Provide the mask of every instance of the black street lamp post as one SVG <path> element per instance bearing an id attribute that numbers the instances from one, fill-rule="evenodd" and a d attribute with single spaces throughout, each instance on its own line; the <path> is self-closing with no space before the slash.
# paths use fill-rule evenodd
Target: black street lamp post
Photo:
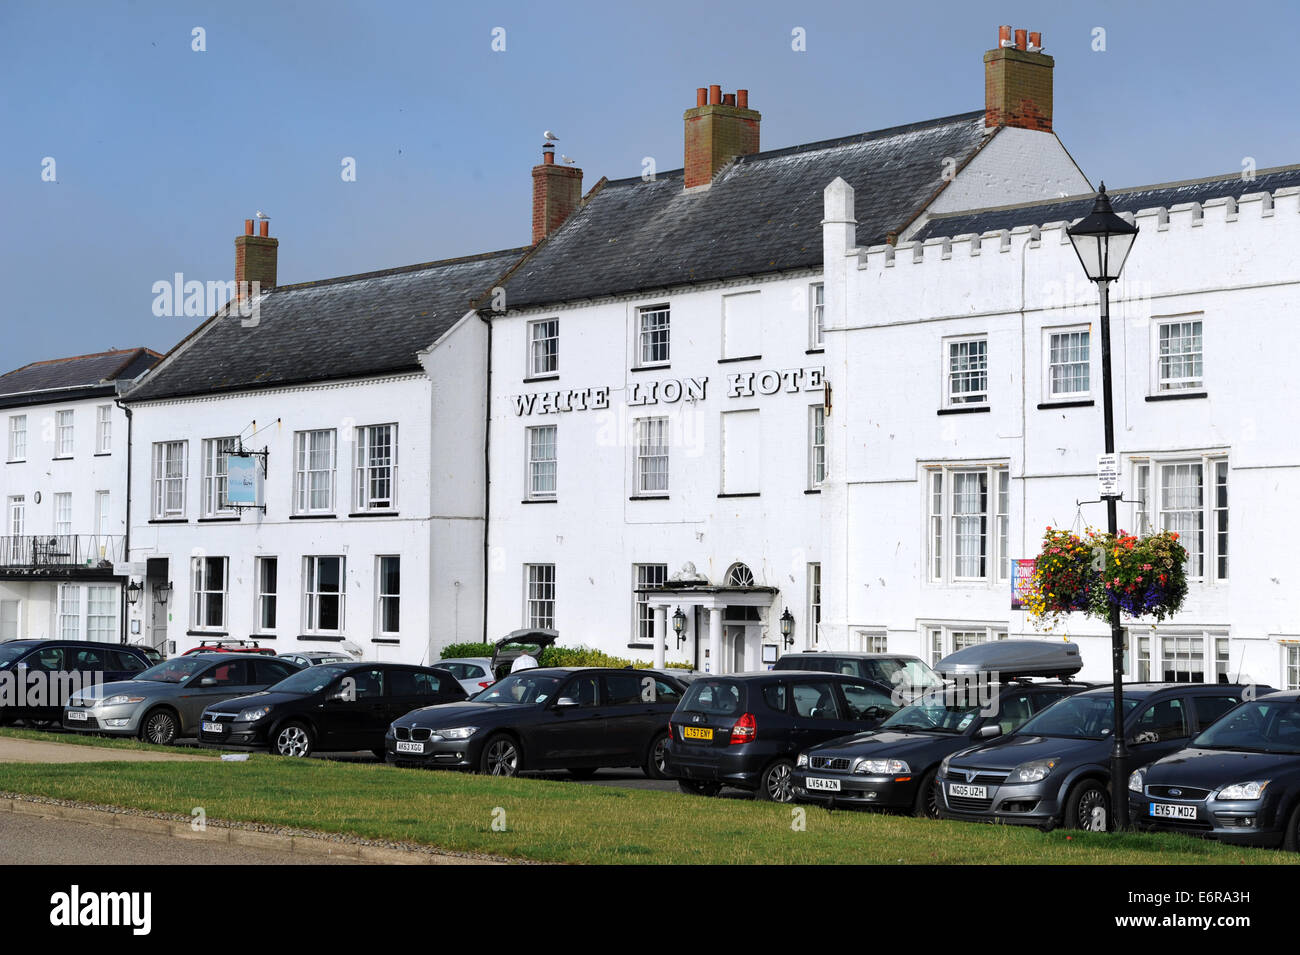
<path id="1" fill-rule="evenodd" d="M 1089 279 L 1098 285 L 1100 297 L 1105 451 L 1109 456 L 1115 453 L 1110 342 L 1109 285 L 1117 280 L 1139 230 L 1114 212 L 1102 182 L 1092 212 L 1066 231 Z M 1113 707 L 1110 831 L 1119 831 L 1127 826 L 1127 780 L 1124 773 L 1127 755 L 1122 704 L 1122 685 L 1124 665 L 1124 642 L 1118 602 L 1111 602 L 1109 613 L 1112 645 Z M 1113 539 L 1118 533 L 1117 506 L 1118 494 L 1106 495 L 1108 531 Z"/>

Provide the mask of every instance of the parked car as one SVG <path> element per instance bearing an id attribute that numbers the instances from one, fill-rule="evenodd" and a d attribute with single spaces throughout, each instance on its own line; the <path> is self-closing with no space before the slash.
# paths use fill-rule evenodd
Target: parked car
<path id="1" fill-rule="evenodd" d="M 486 657 L 452 658 L 438 661 L 437 666 L 450 672 L 458 679 L 468 695 L 472 697 L 494 683 L 492 660 Z"/>
<path id="2" fill-rule="evenodd" d="M 230 639 L 228 640 L 220 640 L 206 641 L 182 654 L 184 656 L 202 653 L 245 653 L 272 656 L 276 654 L 273 649 L 261 647 L 257 640 Z"/>
<path id="3" fill-rule="evenodd" d="M 759 799 L 786 802 L 793 801 L 791 781 L 798 752 L 820 743 L 875 727 L 899 708 L 891 700 L 893 686 L 842 674 L 785 670 L 701 677 L 692 682 L 672 716 L 664 764 L 667 774 L 677 777 L 683 792 L 714 796 L 726 785 L 750 791 Z"/>
<path id="4" fill-rule="evenodd" d="M 931 689 L 942 686 L 943 682 L 931 667 L 918 657 L 900 654 L 848 652 L 807 651 L 787 653 L 779 658 L 773 669 L 830 672 L 855 676 L 897 689 L 896 700 L 911 700 Z"/>
<path id="5" fill-rule="evenodd" d="M 603 767 L 639 766 L 652 779 L 666 778 L 663 763 L 668 718 L 684 695 L 685 682 L 662 671 L 601 668 L 532 668 L 509 674 L 466 703 L 427 707 L 410 713 L 395 721 L 384 743 L 391 763 L 474 770 L 491 775 L 513 776 L 524 770 L 564 769 L 583 779 Z"/>
<path id="6" fill-rule="evenodd" d="M 335 663 L 347 663 L 356 662 L 353 657 L 346 654 L 321 651 L 305 651 L 301 652 L 280 653 L 277 658 L 291 661 L 300 667 L 304 667 Z"/>
<path id="7" fill-rule="evenodd" d="M 935 784 L 939 817 L 1038 826 L 1106 830 L 1111 812 L 1109 762 L 1112 746 L 1113 688 L 1106 685 L 1071 696 L 1032 718 L 1013 733 L 944 758 Z M 1241 701 L 1248 687 L 1234 684 L 1180 684 L 1144 683 L 1123 686 L 1124 725 L 1129 751 L 1128 770 L 1139 768 L 1184 747 L 1198 731 Z"/>
<path id="8" fill-rule="evenodd" d="M 63 726 L 74 731 L 119 736 L 136 736 L 148 742 L 165 745 L 173 743 L 179 737 L 196 737 L 202 710 L 229 698 L 244 695 L 277 683 L 301 669 L 291 661 L 235 653 L 180 656 L 146 670 L 127 680 L 109 683 L 73 696 L 63 712 Z"/>
<path id="9" fill-rule="evenodd" d="M 281 756 L 306 757 L 316 750 L 331 751 L 368 750 L 383 759 L 385 734 L 391 722 L 409 711 L 434 703 L 465 700 L 465 692 L 450 673 L 435 668 L 368 662 L 341 663 L 307 667 L 261 692 L 234 698 L 203 710 L 198 737 L 201 743 L 232 747 L 266 748 Z"/>
<path id="10" fill-rule="evenodd" d="M 1134 771 L 1128 781 L 1131 819 L 1138 829 L 1172 831 L 1204 836 L 1233 844 L 1282 847 L 1289 851 L 1300 851 L 1300 693 L 1288 691 L 1241 703 L 1204 730 L 1185 748 Z"/>
<path id="11" fill-rule="evenodd" d="M 132 646 L 141 651 L 153 666 L 166 660 L 166 655 L 159 649 L 150 645 L 140 644 L 132 644 Z"/>
<path id="12" fill-rule="evenodd" d="M 1068 696 L 1089 688 L 1089 684 L 1053 682 L 1032 683 L 1021 681 L 985 685 L 977 690 L 986 695 L 987 705 L 953 687 L 933 692 L 900 709 L 875 729 L 815 746 L 799 754 L 793 778 L 794 800 L 836 807 L 878 807 L 911 811 L 914 815 L 936 818 L 937 808 L 934 782 L 941 760 L 976 743 L 1016 731 L 1027 719 Z"/>
<path id="13" fill-rule="evenodd" d="M 554 644 L 558 639 L 558 632 L 552 629 L 540 628 L 527 628 L 514 631 L 495 642 L 493 656 L 491 660 L 490 672 L 497 680 L 510 673 L 512 665 L 517 658 L 527 652 L 536 657 L 538 651 Z"/>
<path id="14" fill-rule="evenodd" d="M 11 699 L 0 697 L 0 725 L 21 719 L 28 725 L 60 724 L 68 697 L 88 685 L 128 679 L 152 665 L 140 647 L 91 641 L 25 639 L 8 641 L 0 645 L 0 672 L 10 673 L 15 691 L 20 684 L 23 690 Z M 44 680 L 32 680 L 34 672 L 46 675 Z M 39 696 L 33 691 L 40 686 Z"/>

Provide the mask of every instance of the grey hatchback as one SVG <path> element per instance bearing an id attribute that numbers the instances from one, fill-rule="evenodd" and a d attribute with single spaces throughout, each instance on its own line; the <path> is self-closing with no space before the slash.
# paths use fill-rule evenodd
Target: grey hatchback
<path id="1" fill-rule="evenodd" d="M 262 690 L 299 671 L 303 667 L 288 660 L 245 653 L 204 653 L 177 657 L 153 667 L 128 680 L 109 683 L 73 696 L 63 711 L 63 726 L 73 731 L 120 736 L 136 736 L 148 742 L 165 745 L 174 742 L 177 737 L 196 737 L 203 708 L 225 700 Z"/>

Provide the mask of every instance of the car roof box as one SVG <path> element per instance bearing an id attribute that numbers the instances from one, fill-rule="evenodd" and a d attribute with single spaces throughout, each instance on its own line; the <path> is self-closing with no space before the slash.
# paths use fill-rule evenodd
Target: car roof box
<path id="1" fill-rule="evenodd" d="M 1020 639 L 1005 639 L 974 645 L 955 652 L 940 660 L 935 670 L 946 678 L 977 674 L 995 674 L 999 680 L 1011 680 L 1026 677 L 1052 677 L 1067 679 L 1080 671 L 1083 666 L 1078 645 L 1063 641 Z"/>

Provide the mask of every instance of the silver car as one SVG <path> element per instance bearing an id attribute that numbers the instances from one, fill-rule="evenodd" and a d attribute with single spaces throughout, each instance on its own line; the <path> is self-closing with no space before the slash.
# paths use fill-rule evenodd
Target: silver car
<path id="1" fill-rule="evenodd" d="M 197 736 L 198 723 L 205 706 L 268 688 L 301 669 L 300 665 L 284 659 L 247 653 L 204 653 L 173 658 L 138 674 L 134 678 L 84 690 L 70 698 L 63 712 L 63 727 L 73 731 L 139 738 L 148 742 L 166 745 L 181 737 Z"/>
<path id="2" fill-rule="evenodd" d="M 491 669 L 492 659 L 485 657 L 480 658 L 453 658 L 439 661 L 433 666 L 450 671 L 468 695 L 472 697 L 495 682 Z"/>

